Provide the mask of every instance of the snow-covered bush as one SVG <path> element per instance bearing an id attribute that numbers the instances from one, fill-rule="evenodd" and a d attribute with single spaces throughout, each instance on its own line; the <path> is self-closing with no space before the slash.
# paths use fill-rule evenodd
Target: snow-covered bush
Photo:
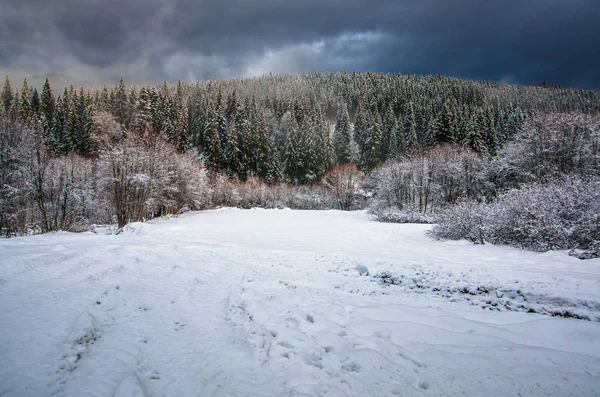
<path id="1" fill-rule="evenodd" d="M 392 223 L 423 223 L 427 224 L 435 222 L 435 216 L 419 212 L 416 207 L 405 205 L 402 209 L 395 207 L 381 206 L 383 207 L 371 207 L 369 211 L 374 220 L 381 222 Z"/>
<path id="2" fill-rule="evenodd" d="M 594 115 L 575 113 L 541 113 L 535 115 L 527 120 L 521 133 L 517 135 L 513 141 L 509 142 L 499 154 L 487 167 L 487 178 L 492 185 L 492 193 L 499 193 L 532 182 L 549 182 L 565 174 L 588 175 L 600 175 L 600 115 Z"/>
<path id="3" fill-rule="evenodd" d="M 537 251 L 544 251 L 556 249 L 582 249 L 600 253 L 600 178 L 567 177 L 548 184 L 532 184 L 519 189 L 512 190 L 498 198 L 495 202 L 487 204 L 464 203 L 448 210 L 439 217 L 439 223 L 432 228 L 431 235 L 438 239 L 459 239 L 464 238 L 477 243 L 507 244 Z"/>
<path id="4" fill-rule="evenodd" d="M 359 193 L 365 177 L 364 173 L 358 170 L 355 164 L 342 164 L 334 167 L 323 177 L 323 184 L 328 188 L 335 198 L 337 202 L 337 209 L 344 210 L 350 210 L 362 207 L 364 204 L 364 196 Z"/>
<path id="5" fill-rule="evenodd" d="M 375 199 L 370 210 L 378 220 L 393 222 L 419 222 L 430 221 L 439 209 L 464 199 L 478 199 L 483 191 L 483 181 L 480 171 L 482 164 L 482 159 L 472 151 L 455 145 L 442 145 L 422 154 L 396 162 L 391 162 L 376 170 L 373 176 L 375 195 Z"/>
<path id="6" fill-rule="evenodd" d="M 137 221 L 167 214 L 174 214 L 186 209 L 195 210 L 205 208 L 209 205 L 210 190 L 206 173 L 200 162 L 190 154 L 180 154 L 160 136 L 152 135 L 142 137 L 131 133 L 118 145 L 100 154 L 100 180 L 105 194 L 114 208 L 119 228 L 129 221 Z"/>

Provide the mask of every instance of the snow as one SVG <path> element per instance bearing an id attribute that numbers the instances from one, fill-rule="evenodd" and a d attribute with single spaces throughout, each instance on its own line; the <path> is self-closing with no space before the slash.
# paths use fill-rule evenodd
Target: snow
<path id="1" fill-rule="evenodd" d="M 436 242 L 423 235 L 430 226 L 372 223 L 365 212 L 221 209 L 128 225 L 119 234 L 106 228 L 83 234 L 61 233 L 0 240 L 0 396 L 492 396 L 596 396 L 600 394 L 600 259 L 580 261 L 564 252 L 534 253 L 506 247 L 473 245 L 467 242 Z"/>

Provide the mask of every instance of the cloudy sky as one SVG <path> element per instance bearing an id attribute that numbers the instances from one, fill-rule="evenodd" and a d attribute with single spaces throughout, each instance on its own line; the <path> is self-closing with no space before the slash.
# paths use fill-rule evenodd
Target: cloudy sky
<path id="1" fill-rule="evenodd" d="M 270 72 L 351 71 L 434 74 L 517 83 L 537 83 L 545 81 L 563 86 L 600 89 L 600 0 L 254 0 L 0 0 L 0 72 L 18 80 L 25 76 L 36 78 L 50 74 L 56 80 L 70 80 L 77 84 L 113 83 L 123 74 L 127 82 L 147 82 L 208 79 L 259 75 Z"/>

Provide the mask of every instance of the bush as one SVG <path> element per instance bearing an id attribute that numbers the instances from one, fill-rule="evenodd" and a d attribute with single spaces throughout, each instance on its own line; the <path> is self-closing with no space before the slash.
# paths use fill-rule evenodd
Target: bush
<path id="1" fill-rule="evenodd" d="M 541 113 L 535 115 L 527 120 L 521 133 L 500 152 L 498 157 L 494 159 L 487 167 L 487 177 L 492 186 L 492 196 L 528 183 L 539 182 L 546 183 L 557 179 L 564 175 L 600 175 L 600 115 L 593 116 L 579 113 Z"/>
<path id="2" fill-rule="evenodd" d="M 559 249 L 581 249 L 600 253 L 600 178 L 567 177 L 548 184 L 534 184 L 512 190 L 498 198 L 495 202 L 488 204 L 463 203 L 446 211 L 440 216 L 438 224 L 431 230 L 430 235 L 437 239 L 467 239 L 476 243 L 506 244 L 537 251 L 545 251 Z"/>
<path id="3" fill-rule="evenodd" d="M 373 177 L 375 198 L 372 204 L 371 211 L 378 220 L 389 222 L 417 222 L 421 223 L 433 221 L 437 211 L 464 199 L 479 199 L 483 191 L 483 182 L 481 172 L 482 160 L 477 154 L 468 149 L 455 145 L 447 144 L 432 149 L 420 155 L 387 164 L 375 171 Z"/>

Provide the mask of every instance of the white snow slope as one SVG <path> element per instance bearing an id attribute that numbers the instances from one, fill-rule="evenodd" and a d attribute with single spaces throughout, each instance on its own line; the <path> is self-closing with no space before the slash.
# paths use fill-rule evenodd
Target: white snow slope
<path id="1" fill-rule="evenodd" d="M 365 212 L 222 209 L 129 225 L 121 235 L 60 233 L 0 240 L 0 396 L 529 396 L 600 396 L 600 260 L 579 261 L 562 251 L 542 254 L 495 246 L 475 246 L 467 242 L 436 242 L 423 235 L 428 226 L 372 223 Z"/>

